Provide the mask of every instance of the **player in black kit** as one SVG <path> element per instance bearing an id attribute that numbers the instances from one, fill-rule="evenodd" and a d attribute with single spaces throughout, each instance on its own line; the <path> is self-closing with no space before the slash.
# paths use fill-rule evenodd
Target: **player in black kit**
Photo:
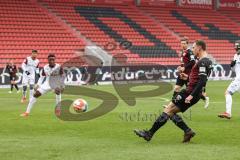
<path id="1" fill-rule="evenodd" d="M 186 77 L 189 77 L 192 67 L 193 67 L 197 60 L 197 57 L 195 56 L 190 48 L 188 48 L 189 41 L 188 37 L 183 37 L 180 42 L 181 42 L 181 51 L 180 55 L 181 67 L 180 65 L 177 69 L 179 74 L 177 78 L 172 99 L 174 99 L 175 95 L 180 92 L 181 88 L 185 85 L 187 87 L 189 79 L 188 78 L 183 79 L 183 74 L 185 78 Z M 205 101 L 205 103 L 204 108 L 208 108 L 209 104 L 209 97 L 207 97 L 205 92 L 205 88 L 204 86 L 203 92 L 201 98 L 201 99 Z"/>
<path id="2" fill-rule="evenodd" d="M 181 58 L 180 60 L 182 65 L 177 68 L 179 75 L 178 75 L 174 89 L 173 98 L 174 98 L 176 94 L 180 92 L 181 89 L 185 84 L 187 87 L 188 79 L 183 79 L 182 74 L 180 73 L 185 73 L 188 77 L 190 74 L 191 70 L 195 63 L 195 57 L 190 48 L 188 48 L 188 45 L 189 41 L 187 37 L 185 37 L 181 39 L 181 49 L 182 49 L 180 54 Z"/>
<path id="3" fill-rule="evenodd" d="M 6 72 L 9 73 L 10 79 L 10 85 L 11 91 L 10 89 L 9 93 L 12 93 L 13 89 L 13 87 L 15 87 L 17 91 L 17 93 L 19 93 L 19 89 L 17 84 L 16 81 L 17 77 L 16 72 L 17 74 L 18 70 L 16 66 L 13 62 L 11 59 L 10 61 L 6 66 L 4 70 L 4 72 L 8 71 Z"/>
<path id="4" fill-rule="evenodd" d="M 195 104 L 200 100 L 202 93 L 202 91 L 206 85 L 209 74 L 210 75 L 212 68 L 212 64 L 211 60 L 207 57 L 206 46 L 205 42 L 201 40 L 197 40 L 193 45 L 193 52 L 195 56 L 199 59 L 197 63 L 192 67 L 189 77 L 189 82 L 187 88 L 182 90 L 178 93 L 176 95 L 172 101 L 167 106 L 164 110 L 163 112 L 154 123 L 151 129 L 149 130 L 134 130 L 135 134 L 143 138 L 147 141 L 150 141 L 153 136 L 157 130 L 164 126 L 169 119 L 173 121 L 175 125 L 184 131 L 184 136 L 183 143 L 190 142 L 191 138 L 195 136 L 195 132 L 190 128 L 187 125 L 183 120 L 177 113 L 180 112 L 184 112 L 189 108 Z M 188 78 L 188 77 L 187 75 L 186 77 L 184 73 L 181 75 L 184 80 Z"/>

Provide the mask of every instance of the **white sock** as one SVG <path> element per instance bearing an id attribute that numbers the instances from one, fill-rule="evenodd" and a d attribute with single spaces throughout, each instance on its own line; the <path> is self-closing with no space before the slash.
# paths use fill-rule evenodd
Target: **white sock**
<path id="1" fill-rule="evenodd" d="M 32 88 L 29 92 L 29 102 L 33 96 L 34 92 L 34 90 Z"/>
<path id="2" fill-rule="evenodd" d="M 231 115 L 232 103 L 232 96 L 230 94 L 226 94 L 225 99 L 226 97 L 226 112 Z"/>
<path id="3" fill-rule="evenodd" d="M 32 97 L 32 99 L 31 97 L 28 105 L 27 108 L 26 113 L 30 113 L 31 110 L 37 99 L 34 97 Z"/>
<path id="4" fill-rule="evenodd" d="M 56 106 L 60 101 L 61 103 L 61 94 L 57 95 L 56 96 Z"/>

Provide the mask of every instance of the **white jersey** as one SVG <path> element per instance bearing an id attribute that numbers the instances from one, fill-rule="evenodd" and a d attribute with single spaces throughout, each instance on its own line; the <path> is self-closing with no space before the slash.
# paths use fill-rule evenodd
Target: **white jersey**
<path id="1" fill-rule="evenodd" d="M 32 56 L 30 56 L 26 58 L 22 64 L 22 68 L 25 73 L 26 71 L 30 73 L 30 75 L 28 76 L 35 74 L 36 71 L 38 74 L 39 70 L 38 68 L 39 66 L 39 60 L 37 59 L 34 60 L 30 57 Z"/>
<path id="2" fill-rule="evenodd" d="M 236 54 L 235 53 L 233 60 L 237 62 L 236 63 L 233 69 L 234 69 L 234 70 L 236 74 L 236 78 L 240 78 L 240 55 Z"/>
<path id="3" fill-rule="evenodd" d="M 47 65 L 44 66 L 42 70 L 40 76 L 41 74 L 41 76 L 38 81 L 38 83 L 37 83 L 39 87 L 38 91 L 42 94 L 44 94 L 51 90 L 55 89 L 57 86 L 58 88 L 57 79 L 55 83 L 54 81 L 54 77 L 55 77 L 59 76 L 63 74 L 63 69 L 62 71 L 61 65 L 57 64 L 56 63 L 54 67 L 50 67 L 48 63 Z M 51 77 L 53 82 L 50 82 L 50 77 Z M 54 84 L 49 84 L 52 83 Z"/>
<path id="4" fill-rule="evenodd" d="M 44 83 L 49 83 L 50 76 L 58 76 L 63 74 L 62 71 L 61 65 L 59 64 L 55 64 L 55 65 L 54 67 L 50 67 L 48 63 L 47 65 L 44 66 L 42 71 L 41 74 L 41 78 L 39 80 L 42 78 L 46 77 L 46 79 Z M 41 82 L 41 81 L 37 83 L 39 84 L 43 82 Z"/>

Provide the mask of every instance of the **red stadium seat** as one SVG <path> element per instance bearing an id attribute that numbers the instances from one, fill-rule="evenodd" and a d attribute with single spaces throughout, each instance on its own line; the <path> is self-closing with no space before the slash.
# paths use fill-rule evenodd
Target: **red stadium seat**
<path id="1" fill-rule="evenodd" d="M 3 67 L 8 59 L 13 59 L 17 65 L 20 65 L 25 57 L 31 54 L 31 49 L 37 49 L 39 52 L 39 58 L 41 62 L 46 62 L 46 58 L 49 53 L 55 53 L 58 57 L 57 61 L 62 63 L 68 59 L 74 56 L 74 52 L 79 49 L 83 49 L 85 45 L 83 40 L 78 38 L 73 35 L 62 26 L 60 25 L 47 14 L 41 10 L 38 5 L 31 3 L 33 2 L 27 1 L 1 0 L 0 5 L 0 30 L 1 34 L 0 39 L 0 55 L 1 59 L 5 59 L 1 62 Z M 59 55 L 66 55 L 63 57 Z"/>

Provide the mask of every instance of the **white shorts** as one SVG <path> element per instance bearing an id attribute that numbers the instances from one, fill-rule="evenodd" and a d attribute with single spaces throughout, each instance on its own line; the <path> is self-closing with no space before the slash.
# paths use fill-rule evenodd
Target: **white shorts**
<path id="1" fill-rule="evenodd" d="M 33 85 L 35 84 L 35 75 L 34 74 L 30 75 L 25 75 L 27 74 L 23 73 L 22 78 L 22 84 L 23 86 L 27 86 L 28 84 Z"/>
<path id="2" fill-rule="evenodd" d="M 52 91 L 52 89 L 49 84 L 45 82 L 46 83 L 42 83 L 44 84 L 40 85 L 38 89 L 37 89 L 42 95 L 50 91 Z"/>
<path id="3" fill-rule="evenodd" d="M 230 84 L 227 89 L 227 91 L 231 94 L 235 93 L 236 91 L 240 92 L 240 78 L 237 78 L 233 80 Z"/>

